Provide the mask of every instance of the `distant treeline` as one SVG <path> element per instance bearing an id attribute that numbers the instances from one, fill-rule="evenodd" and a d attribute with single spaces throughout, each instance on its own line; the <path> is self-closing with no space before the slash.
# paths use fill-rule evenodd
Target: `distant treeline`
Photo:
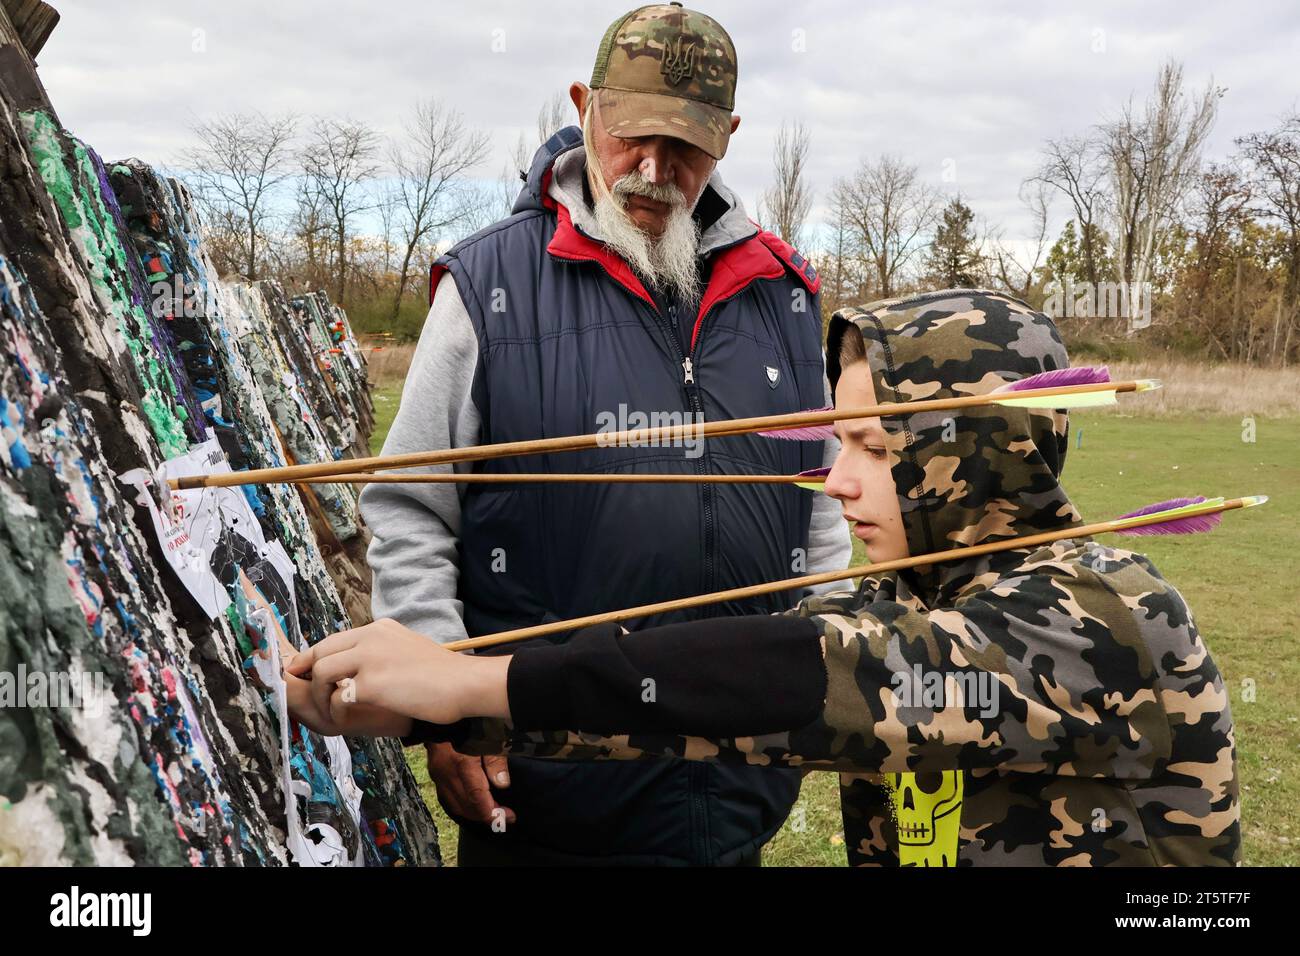
<path id="1" fill-rule="evenodd" d="M 944 183 L 957 181 L 954 160 L 938 164 L 936 176 L 923 175 L 919 165 L 896 155 L 864 156 L 856 168 L 831 182 L 819 221 L 813 218 L 815 187 L 806 171 L 813 140 L 803 123 L 784 123 L 774 140 L 772 177 L 753 211 L 757 221 L 810 254 L 824 281 L 824 311 L 926 289 L 971 285 L 1008 291 L 1057 316 L 1074 349 L 1124 357 L 1164 350 L 1188 357 L 1285 366 L 1300 358 L 1300 113 L 1281 117 L 1274 128 L 1239 137 L 1230 156 L 1205 157 L 1204 146 L 1226 94 L 1212 82 L 1196 92 L 1186 89 L 1181 65 L 1163 65 L 1149 94 L 1117 105 L 1113 114 L 1076 134 L 1043 141 L 1038 168 L 1016 187 L 1031 224 L 1028 235 L 1009 236 Z M 492 188 L 484 188 L 489 139 L 453 110 L 432 99 L 416 104 L 401 135 L 385 139 L 364 123 L 333 118 L 224 116 L 197 126 L 195 146 L 178 159 L 207 213 L 220 269 L 249 278 L 275 277 L 292 289 L 325 287 L 346 307 L 358 332 L 390 332 L 398 342 L 417 338 L 425 313 L 425 275 L 439 249 L 507 214 L 534 146 L 570 120 L 564 99 L 555 94 L 539 111 L 533 143 L 522 132 Z"/>

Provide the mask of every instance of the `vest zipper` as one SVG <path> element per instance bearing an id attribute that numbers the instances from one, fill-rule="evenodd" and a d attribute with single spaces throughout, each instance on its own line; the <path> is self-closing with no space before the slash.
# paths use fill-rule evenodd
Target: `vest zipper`
<path id="1" fill-rule="evenodd" d="M 704 484 L 704 488 L 706 576 L 704 594 L 716 590 L 716 545 L 713 513 L 714 509 L 716 488 L 713 484 Z M 698 390 L 695 386 L 693 355 L 699 341 L 691 342 L 688 350 L 682 349 L 686 354 L 684 361 L 685 376 L 687 384 L 692 385 L 690 391 L 696 403 L 698 420 L 703 420 L 703 408 L 702 401 L 698 396 Z M 678 327 L 674 320 L 673 329 L 675 334 Z M 700 339 L 704 329 L 701 325 Z M 708 457 L 706 452 L 701 461 Z M 675 312 L 675 306 L 671 309 Z"/>
<path id="2" fill-rule="evenodd" d="M 706 804 L 707 768 L 695 762 L 688 762 L 687 767 L 690 832 L 695 865 L 708 865 L 707 809 Z M 676 303 L 669 300 L 667 322 L 657 308 L 649 308 L 655 321 L 678 356 L 683 373 L 683 387 L 688 407 L 697 422 L 703 420 L 703 406 L 695 379 L 693 359 L 682 344 L 679 332 Z M 708 483 L 701 485 L 705 565 L 701 594 L 714 590 L 715 539 L 714 522 L 714 487 Z M 704 452 L 696 461 L 696 473 L 703 475 L 709 472 L 709 457 L 706 444 Z"/>
<path id="3" fill-rule="evenodd" d="M 667 340 L 676 351 L 683 373 L 683 387 L 689 411 L 693 413 L 695 422 L 702 422 L 704 418 L 703 403 L 699 393 L 692 354 L 683 346 L 678 330 L 677 305 L 669 300 L 667 323 L 658 309 L 651 309 L 657 325 L 665 332 Z M 703 506 L 703 527 L 705 567 L 701 593 L 713 591 L 715 583 L 716 543 L 714 523 L 715 487 L 706 483 L 701 486 Z M 696 460 L 696 473 L 703 475 L 709 473 L 709 456 L 706 443 L 703 454 Z"/>

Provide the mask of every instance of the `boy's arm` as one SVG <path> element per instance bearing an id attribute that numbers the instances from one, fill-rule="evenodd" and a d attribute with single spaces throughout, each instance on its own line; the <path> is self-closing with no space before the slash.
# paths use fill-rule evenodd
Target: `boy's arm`
<path id="1" fill-rule="evenodd" d="M 1170 755 L 1170 728 L 1165 701 L 1155 683 L 1158 669 L 1169 671 L 1147 651 L 1131 608 L 1096 576 L 1074 565 L 1060 564 L 1001 582 L 950 609 L 932 611 L 881 599 L 856 607 L 850 595 L 810 599 L 784 621 L 806 621 L 802 631 L 788 625 L 746 635 L 745 622 L 757 628 L 758 618 L 704 621 L 627 635 L 591 634 L 559 647 L 519 653 L 508 677 L 511 720 L 464 720 L 450 736 L 460 750 L 569 758 L 665 756 L 878 773 L 982 768 L 1130 779 L 1148 779 Z M 658 708 L 636 704 L 639 682 L 671 666 L 670 658 L 696 666 L 689 693 Z M 1168 587 L 1142 599 L 1165 608 L 1173 648 L 1188 641 L 1177 634 L 1181 598 Z M 1189 669 L 1185 694 L 1214 693 L 1213 680 Z M 547 725 L 576 727 L 580 732 L 533 730 Z M 1189 645 L 1181 649 L 1195 662 L 1197 650 Z M 808 676 L 814 664 L 824 685 Z"/>

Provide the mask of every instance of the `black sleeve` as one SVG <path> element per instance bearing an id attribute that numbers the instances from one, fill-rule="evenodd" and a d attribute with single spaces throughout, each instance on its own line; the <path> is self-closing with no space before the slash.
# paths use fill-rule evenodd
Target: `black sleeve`
<path id="1" fill-rule="evenodd" d="M 809 618 L 764 615 L 715 619 L 667 626 L 624 635 L 616 623 L 587 628 L 564 645 L 523 648 L 513 658 L 508 671 L 508 690 L 513 726 L 522 729 L 570 729 L 601 733 L 663 732 L 690 735 L 735 737 L 790 730 L 813 721 L 824 703 L 826 683 L 819 629 Z"/>
<path id="2" fill-rule="evenodd" d="M 775 733 L 801 727 L 815 719 L 824 704 L 827 683 L 818 627 L 811 619 L 784 615 L 717 618 L 623 634 L 617 624 L 596 625 L 579 632 L 566 644 L 524 647 L 513 656 L 506 682 L 513 726 L 521 730 L 566 729 L 605 734 L 662 732 L 682 735 L 731 737 Z M 457 730 L 418 722 L 404 743 L 438 740 L 456 743 Z"/>

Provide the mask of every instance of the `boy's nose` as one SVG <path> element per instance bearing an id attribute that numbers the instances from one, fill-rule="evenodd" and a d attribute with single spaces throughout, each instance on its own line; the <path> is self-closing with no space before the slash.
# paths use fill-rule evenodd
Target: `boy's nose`
<path id="1" fill-rule="evenodd" d="M 860 482 L 848 473 L 848 469 L 840 466 L 840 457 L 836 461 L 827 476 L 824 485 L 824 492 L 837 500 L 846 501 L 854 500 L 860 496 Z"/>

